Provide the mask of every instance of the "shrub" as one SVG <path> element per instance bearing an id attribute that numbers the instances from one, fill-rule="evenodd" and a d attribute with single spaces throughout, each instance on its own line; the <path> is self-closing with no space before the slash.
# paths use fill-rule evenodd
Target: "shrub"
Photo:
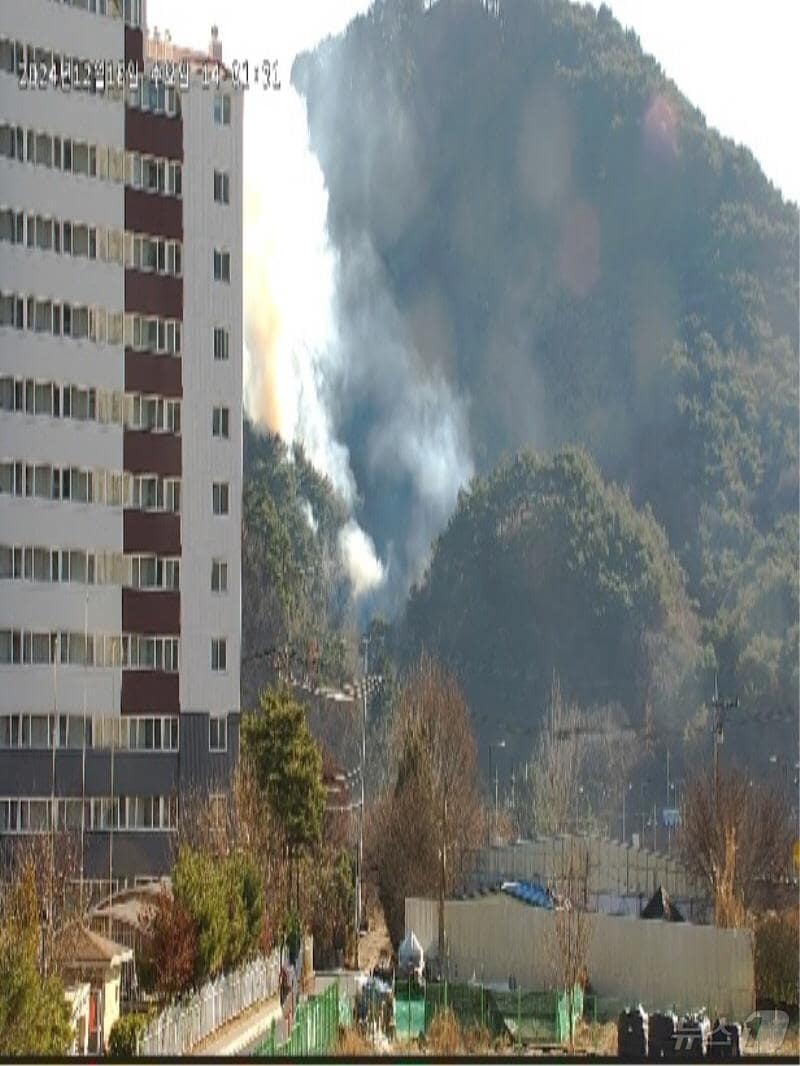
<path id="1" fill-rule="evenodd" d="M 173 892 L 175 900 L 183 906 L 190 916 L 194 925 L 196 940 L 196 949 L 194 963 L 194 981 L 198 986 L 210 977 L 214 977 L 222 970 L 228 943 L 229 931 L 229 916 L 224 868 L 209 854 L 182 846 L 172 873 Z"/>
<path id="2" fill-rule="evenodd" d="M 226 858 L 223 873 L 228 910 L 228 933 L 224 959 L 225 969 L 233 968 L 251 957 L 258 950 L 264 909 L 264 900 L 259 873 L 250 857 L 242 852 L 234 852 Z"/>
<path id="3" fill-rule="evenodd" d="M 453 1010 L 448 1008 L 437 1012 L 426 1033 L 426 1044 L 431 1054 L 438 1055 L 446 1055 L 463 1054 L 464 1049 L 461 1030 Z"/>
<path id="4" fill-rule="evenodd" d="M 126 1058 L 137 1055 L 139 1043 L 147 1024 L 147 1015 L 143 1013 L 129 1013 L 118 1018 L 114 1023 L 109 1034 L 108 1052 L 111 1057 Z"/>
<path id="5" fill-rule="evenodd" d="M 375 1047 L 357 1027 L 340 1027 L 335 1053 L 338 1058 L 348 1058 L 361 1057 L 375 1054 Z"/>
<path id="6" fill-rule="evenodd" d="M 145 991 L 154 991 L 168 1001 L 179 996 L 190 988 L 193 982 L 196 953 L 196 936 L 194 922 L 185 907 L 163 890 L 150 913 L 141 954 L 138 960 L 139 977 Z"/>
<path id="7" fill-rule="evenodd" d="M 772 912 L 763 917 L 756 927 L 755 944 L 755 975 L 757 1000 L 793 1006 L 798 1006 L 798 970 L 797 961 L 800 954 L 800 925 L 797 908 L 790 908 L 782 913 Z"/>

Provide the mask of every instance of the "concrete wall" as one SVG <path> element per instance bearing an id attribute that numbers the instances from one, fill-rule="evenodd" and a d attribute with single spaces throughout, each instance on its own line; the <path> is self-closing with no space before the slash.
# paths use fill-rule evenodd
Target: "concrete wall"
<path id="1" fill-rule="evenodd" d="M 648 1009 L 674 1006 L 681 1011 L 705 1006 L 708 1010 L 741 1021 L 754 1009 L 755 1001 L 752 933 L 745 931 L 594 914 L 589 916 L 592 932 L 588 955 L 589 978 L 597 995 L 643 1003 Z M 506 982 L 512 973 L 522 988 L 541 989 L 552 987 L 553 977 L 550 956 L 555 914 L 523 904 L 500 892 L 475 900 L 446 902 L 445 918 L 450 954 L 450 973 L 453 980 L 468 980 L 474 974 L 483 982 Z M 435 955 L 438 941 L 437 901 L 412 898 L 406 900 L 405 931 L 414 931 L 427 954 Z"/>

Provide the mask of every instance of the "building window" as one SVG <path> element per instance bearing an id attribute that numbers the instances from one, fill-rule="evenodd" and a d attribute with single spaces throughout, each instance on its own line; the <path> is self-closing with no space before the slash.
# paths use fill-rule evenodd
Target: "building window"
<path id="1" fill-rule="evenodd" d="M 230 96 L 226 94 L 218 93 L 214 95 L 213 115 L 215 125 L 229 126 L 231 121 L 231 103 Z"/>
<path id="2" fill-rule="evenodd" d="M 209 751 L 223 752 L 227 750 L 227 719 L 222 717 L 216 717 L 212 716 L 209 720 Z"/>
<path id="3" fill-rule="evenodd" d="M 213 638 L 211 644 L 211 669 L 215 672 L 225 672 L 227 669 L 227 642 L 225 638 Z"/>
<path id="4" fill-rule="evenodd" d="M 213 515 L 227 515 L 229 512 L 229 485 L 225 482 L 215 482 L 212 486 Z"/>
<path id="5" fill-rule="evenodd" d="M 211 716 L 209 719 L 209 751 L 227 751 L 227 718 Z"/>
<path id="6" fill-rule="evenodd" d="M 229 331 L 223 327 L 218 326 L 214 328 L 213 340 L 214 356 L 214 360 L 228 360 L 229 356 Z"/>
<path id="7" fill-rule="evenodd" d="M 227 562 L 216 559 L 212 561 L 211 584 L 211 591 L 217 593 L 226 593 L 228 589 L 228 567 Z"/>
<path id="8" fill-rule="evenodd" d="M 129 25 L 136 27 L 141 26 L 141 0 L 124 0 L 124 21 Z"/>
<path id="9" fill-rule="evenodd" d="M 144 156 L 134 152 L 129 152 L 126 161 L 127 182 L 131 187 L 154 193 L 165 194 L 176 197 L 182 197 L 182 164 L 159 157 Z"/>
<path id="10" fill-rule="evenodd" d="M 218 438 L 229 439 L 229 408 L 224 406 L 213 407 L 212 420 L 212 433 L 213 437 Z"/>
<path id="11" fill-rule="evenodd" d="M 213 255 L 213 260 L 214 280 L 230 283 L 230 252 L 217 249 L 215 249 Z"/>
<path id="12" fill-rule="evenodd" d="M 214 202 L 226 205 L 230 203 L 229 196 L 229 173 L 215 170 L 213 176 L 213 188 Z"/>

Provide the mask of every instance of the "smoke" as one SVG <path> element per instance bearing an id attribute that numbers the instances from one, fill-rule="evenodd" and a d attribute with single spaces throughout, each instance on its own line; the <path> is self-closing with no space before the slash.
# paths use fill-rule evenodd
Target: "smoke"
<path id="1" fill-rule="evenodd" d="M 416 322 L 415 332 L 391 297 L 383 268 L 370 240 L 363 235 L 349 242 L 341 260 L 338 291 L 338 317 L 351 357 L 348 369 L 348 387 L 358 399 L 359 410 L 364 412 L 348 430 L 351 437 L 360 441 L 359 458 L 362 479 L 378 497 L 367 508 L 377 527 L 388 530 L 387 543 L 393 563 L 390 591 L 397 597 L 405 593 L 409 583 L 419 577 L 429 555 L 431 542 L 444 525 L 456 501 L 459 489 L 474 473 L 470 451 L 467 403 L 455 394 L 433 356 L 432 344 L 441 336 L 439 323 L 431 325 L 433 336 L 429 337 L 427 325 Z"/>
<path id="2" fill-rule="evenodd" d="M 435 348 L 440 339 L 418 324 L 414 336 L 391 298 L 381 263 L 368 238 L 361 236 L 337 250 L 328 235 L 328 196 L 319 162 L 310 148 L 305 104 L 288 83 L 282 93 L 279 116 L 269 119 L 280 126 L 280 156 L 247 191 L 245 211 L 245 308 L 247 363 L 245 397 L 248 413 L 255 423 L 280 435 L 288 444 L 300 443 L 315 468 L 328 477 L 346 503 L 351 515 L 338 536 L 339 553 L 356 600 L 383 590 L 381 604 L 395 607 L 427 562 L 432 538 L 441 530 L 456 500 L 459 487 L 472 475 L 466 404 L 454 394 L 437 363 Z"/>
<path id="3" fill-rule="evenodd" d="M 354 520 L 349 520 L 338 534 L 338 545 L 341 557 L 350 578 L 353 594 L 357 600 L 382 584 L 385 576 L 383 564 L 377 557 L 374 545 L 371 539 Z"/>
<path id="4" fill-rule="evenodd" d="M 336 439 L 331 416 L 332 399 L 341 373 L 340 348 L 334 318 L 336 256 L 326 237 L 327 195 L 319 166 L 309 148 L 304 104 L 288 85 L 282 91 L 279 122 L 281 159 L 273 164 L 258 186 L 248 188 L 245 206 L 245 336 L 248 353 L 246 395 L 247 411 L 256 423 L 281 436 L 287 444 L 301 442 L 312 464 L 328 478 L 351 506 L 356 494 L 347 448 Z"/>
<path id="5" fill-rule="evenodd" d="M 300 502 L 302 512 L 309 528 L 313 534 L 316 534 L 318 529 L 318 523 L 315 517 L 312 506 L 308 500 L 302 499 Z"/>

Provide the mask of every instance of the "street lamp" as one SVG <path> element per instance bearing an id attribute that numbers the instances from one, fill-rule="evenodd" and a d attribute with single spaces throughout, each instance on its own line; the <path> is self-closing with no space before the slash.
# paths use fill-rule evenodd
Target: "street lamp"
<path id="1" fill-rule="evenodd" d="M 497 766 L 495 762 L 494 793 L 494 823 L 490 830 L 487 841 L 487 846 L 491 846 L 491 842 L 492 836 L 491 829 L 496 833 L 498 798 L 498 787 Z M 493 748 L 502 749 L 506 747 L 506 741 L 504 739 L 496 741 L 489 742 L 489 777 L 491 783 L 492 771 L 492 752 Z"/>
<path id="2" fill-rule="evenodd" d="M 623 784 L 622 795 L 622 842 L 625 843 L 626 839 L 626 802 L 627 792 L 632 790 L 632 783 Z"/>

